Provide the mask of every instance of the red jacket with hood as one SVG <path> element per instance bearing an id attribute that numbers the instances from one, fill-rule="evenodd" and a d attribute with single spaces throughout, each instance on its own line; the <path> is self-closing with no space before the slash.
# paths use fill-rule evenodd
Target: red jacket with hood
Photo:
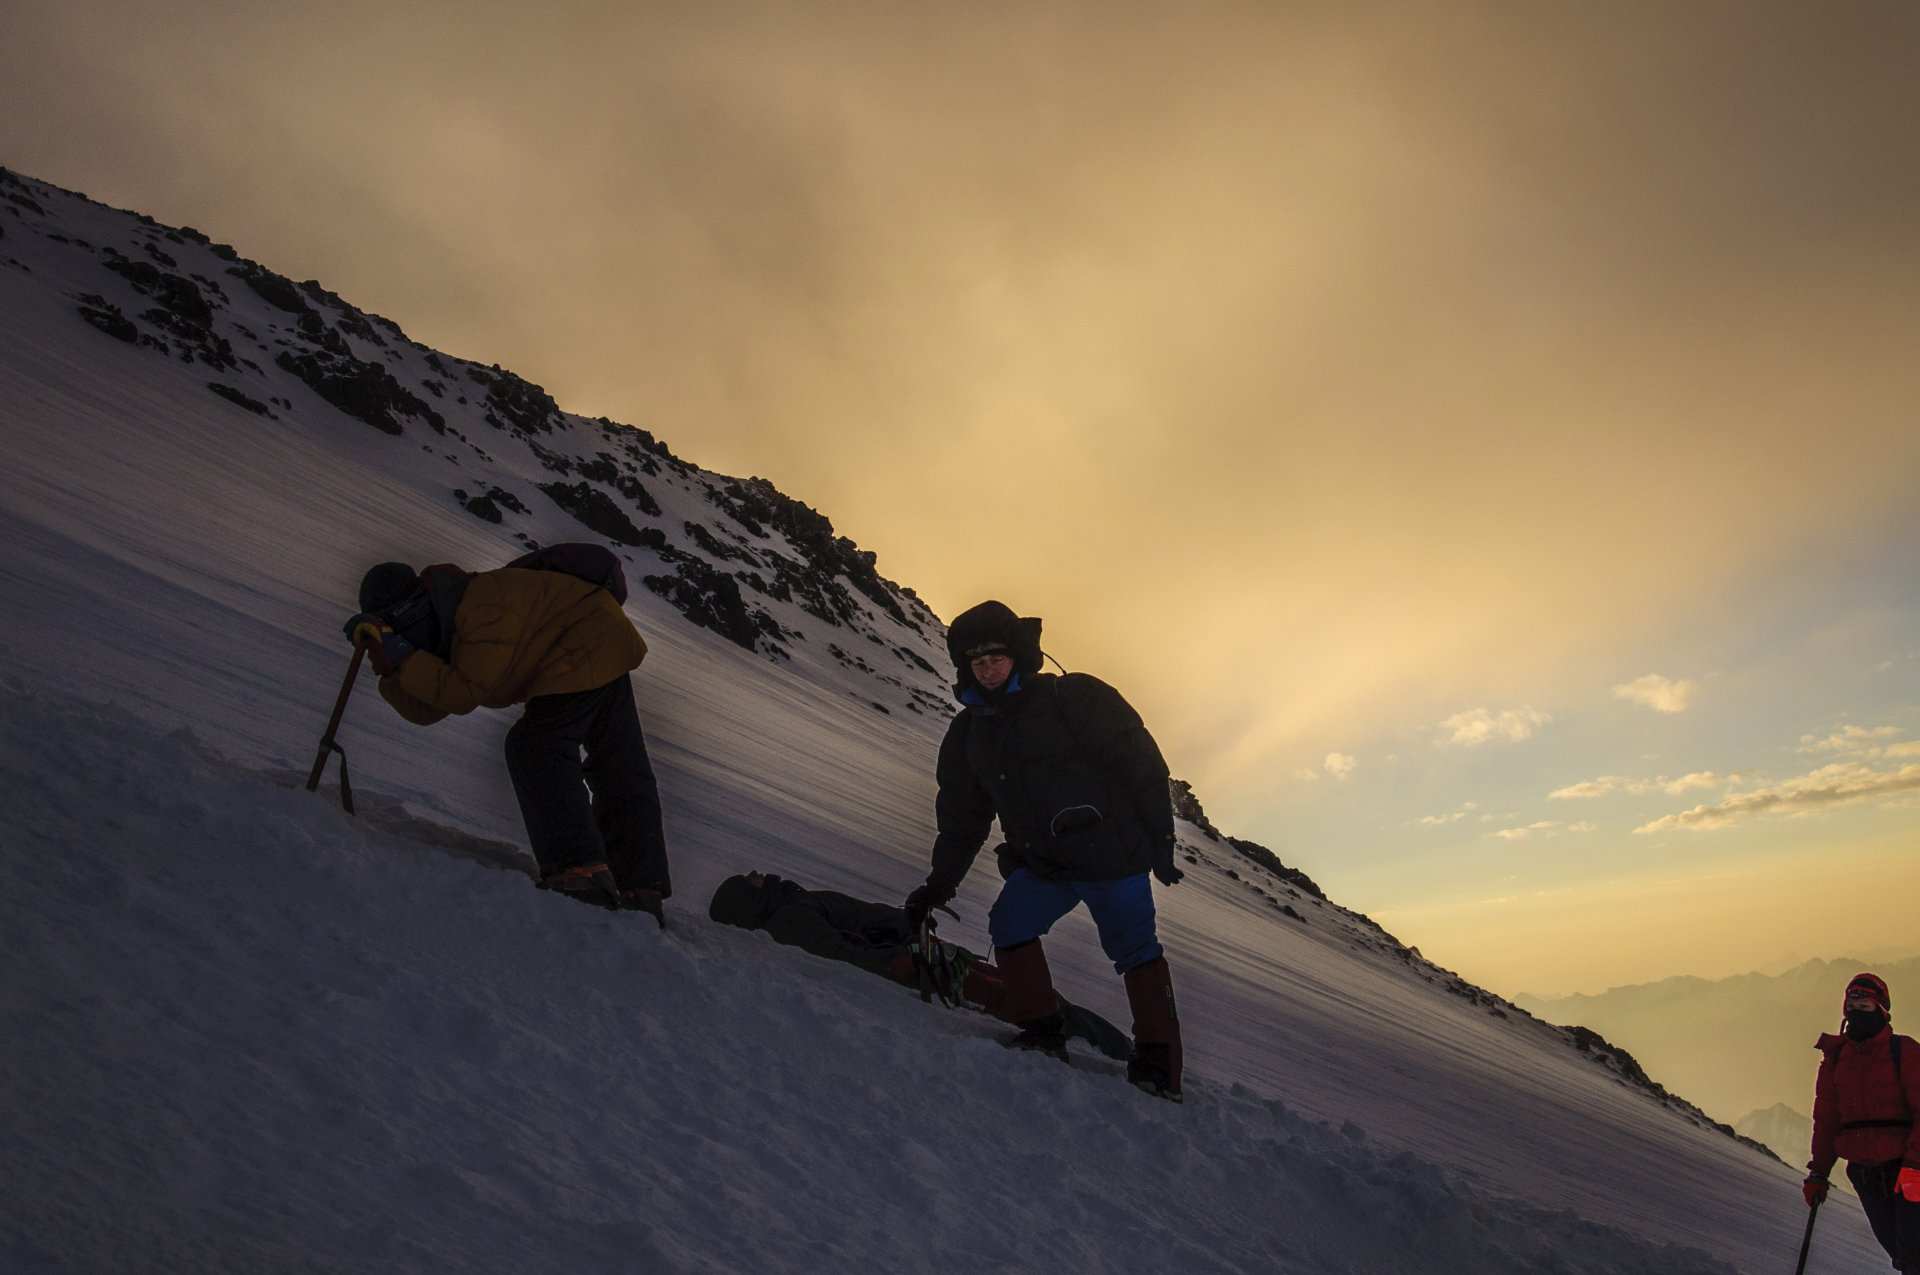
<path id="1" fill-rule="evenodd" d="M 1920 1170 L 1920 1129 L 1914 1118 L 1920 1111 L 1920 1043 L 1902 1036 L 1900 1066 L 1897 1075 L 1891 1045 L 1894 1035 L 1890 1026 L 1861 1042 L 1840 1034 L 1824 1034 L 1816 1044 L 1824 1056 L 1817 1075 L 1810 1172 L 1824 1177 L 1839 1157 L 1854 1163 L 1879 1163 L 1896 1160 Z"/>

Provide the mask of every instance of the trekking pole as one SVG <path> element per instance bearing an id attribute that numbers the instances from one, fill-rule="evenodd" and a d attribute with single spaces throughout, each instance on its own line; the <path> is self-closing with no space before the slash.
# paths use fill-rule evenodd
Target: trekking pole
<path id="1" fill-rule="evenodd" d="M 1795 1275 L 1804 1275 L 1815 1221 L 1820 1201 L 1816 1200 L 1809 1208 L 1808 1221 L 1799 1254 Z"/>
<path id="2" fill-rule="evenodd" d="M 317 791 L 326 763 L 329 752 L 339 753 L 341 779 L 340 784 L 342 804 L 347 813 L 354 814 L 345 751 L 335 740 L 335 733 L 339 727 L 360 667 L 367 654 L 368 646 L 364 642 L 357 645 L 331 715 L 319 745 L 316 757 L 306 785 L 308 792 Z"/>

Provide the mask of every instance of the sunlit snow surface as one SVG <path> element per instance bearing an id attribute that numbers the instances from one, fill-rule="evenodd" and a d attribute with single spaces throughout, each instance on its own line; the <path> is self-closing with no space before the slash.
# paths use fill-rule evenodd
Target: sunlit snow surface
<path id="1" fill-rule="evenodd" d="M 876 643 L 768 601 L 795 639 L 789 661 L 729 646 L 638 586 L 628 607 L 653 649 L 635 680 L 664 794 L 677 890 L 667 932 L 535 892 L 523 876 L 475 861 L 521 841 L 498 744 L 513 715 L 483 713 L 424 731 L 404 725 L 362 683 L 342 728 L 363 815 L 300 786 L 348 660 L 338 631 L 362 568 L 386 557 L 494 566 L 521 546 L 458 508 L 453 488 L 541 474 L 520 442 L 441 406 L 475 446 L 416 426 L 392 438 L 340 414 L 272 364 L 274 311 L 229 280 L 231 341 L 260 368 L 223 372 L 112 338 L 79 320 L 76 294 L 148 305 L 98 262 L 103 244 L 138 259 L 157 228 L 35 184 L 37 212 L 0 212 L 0 602 L 0 798 L 8 887 L 1 897 L 0 1269 L 95 1271 L 807 1271 L 901 1267 L 970 1271 L 1757 1272 L 1789 1268 L 1805 1221 L 1794 1171 L 1663 1104 L 1549 1028 L 1453 982 L 1360 919 L 1284 885 L 1188 825 L 1189 881 L 1158 896 L 1186 1034 L 1187 1104 L 1176 1108 L 1130 1090 L 1104 1060 L 1061 1066 L 999 1049 L 993 1022 L 704 920 L 704 900 L 724 875 L 756 867 L 868 897 L 898 899 L 924 875 L 939 716 L 826 652 L 910 646 L 938 665 L 938 639 L 870 613 Z M 1067 994 L 1125 1024 L 1124 995 L 1078 915 L 1056 929 L 1048 953 Z M 1855 1209 L 1824 1209 L 1810 1271 L 1883 1268 Z M 649 481 L 669 537 L 717 516 L 694 471 Z M 979 947 L 996 878 L 984 861 L 963 890 L 947 936 Z M 549 504 L 506 524 L 544 543 L 589 534 Z M 207 393 L 209 378 L 293 404 L 268 420 Z M 165 241 L 181 270 L 220 280 L 226 264 L 200 244 Z M 402 381 L 427 376 L 420 348 L 398 343 L 385 356 Z M 1281 852 L 1308 874 L 1337 846 Z M 640 548 L 626 553 L 634 581 L 662 568 Z M 592 451 L 585 424 L 546 447 Z"/>

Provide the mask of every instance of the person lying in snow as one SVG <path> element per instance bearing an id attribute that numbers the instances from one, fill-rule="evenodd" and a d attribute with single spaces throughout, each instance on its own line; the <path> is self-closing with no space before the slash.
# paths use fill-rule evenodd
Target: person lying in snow
<path id="1" fill-rule="evenodd" d="M 951 988 L 960 1000 L 1006 1022 L 1006 991 L 999 972 L 993 965 L 956 944 L 937 943 L 936 968 L 930 968 L 919 952 L 918 933 L 900 907 L 860 900 L 839 892 L 809 889 L 781 877 L 756 871 L 727 878 L 715 891 L 708 912 L 713 920 L 745 929 L 765 931 L 778 942 L 824 958 L 844 962 L 929 994 L 935 989 Z M 1132 1051 L 1126 1034 L 1100 1016 L 1061 999 L 1066 1034 L 1082 1040 L 1112 1059 L 1127 1062 Z"/>
<path id="2" fill-rule="evenodd" d="M 449 564 L 415 569 L 392 561 L 368 569 L 359 588 L 360 611 L 343 626 L 350 640 L 367 649 L 383 697 L 406 721 L 423 726 L 481 707 L 500 708 L 525 703 L 525 712 L 505 735 L 506 761 L 543 887 L 604 907 L 643 910 L 664 925 L 662 900 L 671 894 L 660 800 L 628 677 L 646 655 L 646 644 L 622 608 L 626 585 L 616 557 L 598 545 L 559 545 L 528 555 L 501 569 L 471 573 Z"/>
<path id="3" fill-rule="evenodd" d="M 1817 1073 L 1811 1152 L 1803 1193 L 1810 1208 L 1825 1198 L 1830 1170 L 1840 1157 L 1848 1161 L 1847 1173 L 1867 1215 L 1873 1233 L 1897 1269 L 1920 1273 L 1920 1120 L 1920 1043 L 1894 1033 L 1890 1025 L 1891 997 L 1885 981 L 1865 971 L 1851 979 L 1844 993 L 1842 1033 L 1821 1035 L 1816 1046 L 1823 1056 Z"/>

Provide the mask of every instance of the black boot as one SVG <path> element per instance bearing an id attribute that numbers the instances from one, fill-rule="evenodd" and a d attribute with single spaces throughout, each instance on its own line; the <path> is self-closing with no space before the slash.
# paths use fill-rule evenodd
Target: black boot
<path id="1" fill-rule="evenodd" d="M 1049 1016 L 1016 1024 L 1022 1031 L 1005 1043 L 1009 1049 L 1038 1052 L 1063 1062 L 1068 1061 L 1064 1016 L 1059 1011 Z"/>
<path id="2" fill-rule="evenodd" d="M 578 865 L 552 873 L 538 881 L 538 888 L 552 890 L 573 899 L 614 910 L 620 906 L 619 893 L 607 865 L 603 862 Z"/>
<path id="3" fill-rule="evenodd" d="M 1182 1050 L 1180 1033 L 1169 967 L 1163 956 L 1127 972 L 1124 979 L 1134 1018 L 1134 1055 L 1128 1071 L 1128 1080 L 1147 1093 L 1177 1102 L 1181 1099 Z"/>
<path id="4" fill-rule="evenodd" d="M 1174 1087 L 1171 1069 L 1170 1047 L 1166 1044 L 1135 1042 L 1133 1058 L 1128 1063 L 1127 1076 L 1129 1083 L 1152 1095 L 1178 1103 L 1182 1101 L 1181 1093 Z"/>
<path id="5" fill-rule="evenodd" d="M 652 916 L 661 929 L 665 926 L 662 894 L 656 890 L 634 889 L 623 889 L 618 892 L 618 907 L 622 910 L 639 911 Z"/>

